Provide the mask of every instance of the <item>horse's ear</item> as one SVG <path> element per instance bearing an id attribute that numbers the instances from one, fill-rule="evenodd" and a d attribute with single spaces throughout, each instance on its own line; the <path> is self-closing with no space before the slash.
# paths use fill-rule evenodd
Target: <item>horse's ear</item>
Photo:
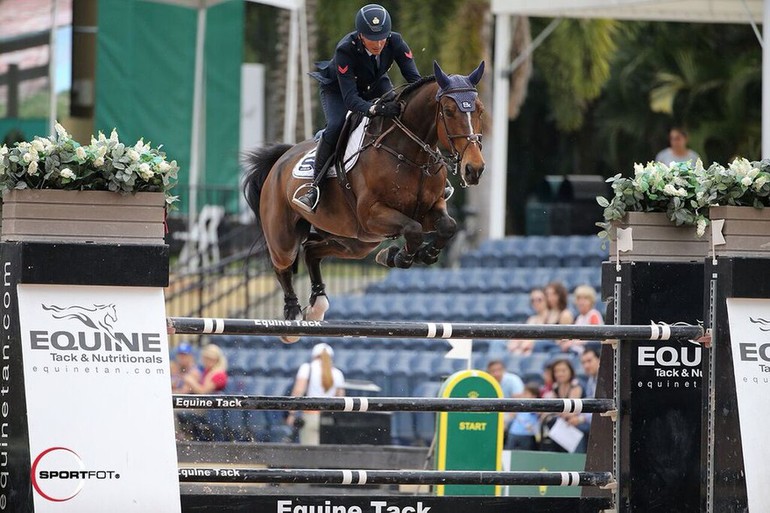
<path id="1" fill-rule="evenodd" d="M 483 75 L 485 66 L 485 61 L 481 61 L 479 65 L 468 77 L 469 81 L 475 86 L 479 83 Z"/>
<path id="2" fill-rule="evenodd" d="M 449 85 L 449 79 L 448 77 L 441 68 L 437 61 L 434 60 L 433 64 L 434 66 L 434 73 L 437 83 L 442 90 L 447 88 Z"/>

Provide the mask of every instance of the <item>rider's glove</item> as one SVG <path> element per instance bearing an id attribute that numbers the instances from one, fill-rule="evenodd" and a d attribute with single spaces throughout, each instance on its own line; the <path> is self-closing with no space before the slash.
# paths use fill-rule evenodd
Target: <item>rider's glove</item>
<path id="1" fill-rule="evenodd" d="M 399 116 L 401 113 L 401 107 L 399 103 L 394 101 L 388 102 L 383 102 L 375 104 L 369 109 L 369 114 L 372 116 L 381 116 L 389 118 L 393 118 Z"/>

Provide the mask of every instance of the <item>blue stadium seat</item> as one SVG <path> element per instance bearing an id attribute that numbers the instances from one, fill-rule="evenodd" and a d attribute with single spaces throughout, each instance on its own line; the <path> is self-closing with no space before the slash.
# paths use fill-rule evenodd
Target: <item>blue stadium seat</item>
<path id="1" fill-rule="evenodd" d="M 394 445 L 413 445 L 416 440 L 415 417 L 415 412 L 401 411 L 399 412 L 394 412 L 391 417 L 391 440 Z"/>

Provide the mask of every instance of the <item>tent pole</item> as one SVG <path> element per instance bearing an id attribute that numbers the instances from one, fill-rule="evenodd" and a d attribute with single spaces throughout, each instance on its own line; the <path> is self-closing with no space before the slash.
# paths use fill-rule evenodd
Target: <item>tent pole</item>
<path id="1" fill-rule="evenodd" d="M 206 143 L 201 133 L 201 116 L 203 109 L 204 56 L 207 7 L 204 0 L 200 0 L 198 9 L 196 41 L 192 122 L 191 141 L 190 164 L 188 191 L 188 237 L 192 238 L 196 224 L 198 208 L 198 190 L 201 162 L 201 145 Z"/>
<path id="2" fill-rule="evenodd" d="M 295 143 L 296 133 L 297 101 L 298 97 L 297 85 L 298 73 L 299 31 L 299 15 L 300 5 L 295 5 L 290 12 L 290 26 L 288 56 L 288 61 L 285 108 L 283 143 Z"/>
<path id="3" fill-rule="evenodd" d="M 763 44 L 762 47 L 762 159 L 770 158 L 770 49 L 768 44 Z M 764 42 L 767 42 L 767 34 L 770 34 L 770 0 L 765 0 L 762 12 L 762 30 Z"/>
<path id="4" fill-rule="evenodd" d="M 300 0 L 301 5 L 299 8 L 299 19 L 300 31 L 299 29 L 301 48 L 300 55 L 301 75 L 302 95 L 304 135 L 305 140 L 311 139 L 313 135 L 311 100 L 310 78 L 308 74 L 310 72 L 307 17 L 307 4 L 305 0 Z"/>
<path id="5" fill-rule="evenodd" d="M 509 61 L 509 52 L 511 41 L 511 15 L 498 13 L 495 22 L 495 39 L 493 77 L 493 130 L 493 140 L 490 171 L 490 207 L 488 233 L 491 240 L 505 237 L 506 205 L 506 189 L 508 156 L 508 123 L 510 76 L 508 69 Z"/>
<path id="6" fill-rule="evenodd" d="M 58 10 L 58 0 L 52 0 L 51 11 L 51 24 L 49 44 L 49 129 L 48 134 L 55 134 L 54 126 L 56 122 L 57 114 L 56 72 L 56 37 Z"/>

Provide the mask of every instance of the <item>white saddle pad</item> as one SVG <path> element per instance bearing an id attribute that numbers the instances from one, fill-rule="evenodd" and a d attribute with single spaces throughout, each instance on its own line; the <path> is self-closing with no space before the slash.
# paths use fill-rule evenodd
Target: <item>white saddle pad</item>
<path id="1" fill-rule="evenodd" d="M 367 116 L 355 129 L 349 139 L 345 150 L 343 162 L 345 163 L 344 169 L 347 174 L 355 165 L 358 159 L 359 154 L 358 152 L 362 144 L 366 128 L 370 120 Z M 316 148 L 314 147 L 306 153 L 298 162 L 292 170 L 292 177 L 299 179 L 312 179 L 314 167 Z M 327 171 L 326 178 L 336 178 L 336 167 L 333 166 Z"/>

